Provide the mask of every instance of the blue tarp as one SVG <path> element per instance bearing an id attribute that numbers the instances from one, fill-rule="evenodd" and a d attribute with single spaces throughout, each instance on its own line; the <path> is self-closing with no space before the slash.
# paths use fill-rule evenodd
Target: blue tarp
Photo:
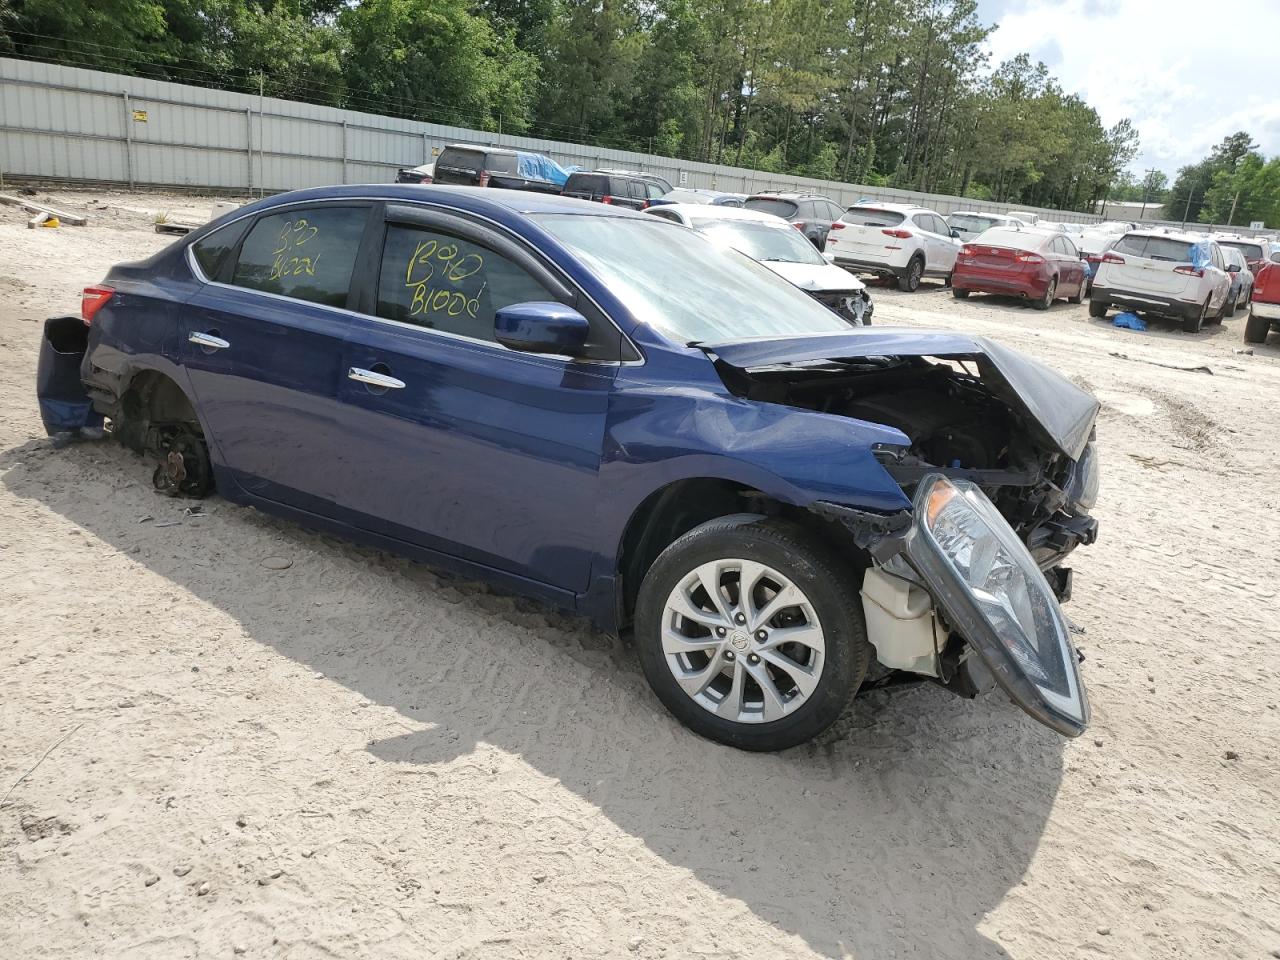
<path id="1" fill-rule="evenodd" d="M 1190 249 L 1191 260 L 1193 268 L 1200 270 L 1211 264 L 1212 258 L 1209 241 L 1202 241 L 1192 245 Z"/>
<path id="2" fill-rule="evenodd" d="M 1147 329 L 1146 324 L 1137 314 L 1130 312 L 1121 312 L 1116 315 L 1113 320 L 1113 326 L 1140 331 L 1144 331 Z"/>
<path id="3" fill-rule="evenodd" d="M 517 171 L 520 177 L 540 180 L 563 186 L 566 182 L 570 173 L 579 168 L 575 167 L 565 169 L 549 157 L 536 153 L 518 152 Z"/>

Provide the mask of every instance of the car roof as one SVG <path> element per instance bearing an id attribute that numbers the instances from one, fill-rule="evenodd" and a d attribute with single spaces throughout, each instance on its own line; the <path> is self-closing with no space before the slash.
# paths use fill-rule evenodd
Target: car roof
<path id="1" fill-rule="evenodd" d="M 708 204 L 684 203 L 670 203 L 652 208 L 656 210 L 674 210 L 686 215 L 712 219 L 762 222 L 790 230 L 791 226 L 782 218 L 775 215 L 749 209 Z"/>
<path id="2" fill-rule="evenodd" d="M 284 204 L 337 199 L 365 199 L 412 202 L 427 202 L 479 214 L 498 214 L 504 212 L 522 214 L 558 213 L 650 219 L 646 214 L 621 206 L 604 204 L 536 191 L 494 189 L 469 186 L 401 184 L 367 184 L 317 187 L 275 195 L 253 205 L 254 210 L 263 210 Z"/>
<path id="3" fill-rule="evenodd" d="M 766 191 L 764 192 L 759 192 L 749 195 L 746 199 L 784 199 L 788 200 L 805 199 L 819 199 L 835 201 L 824 195 L 812 193 L 784 192 L 778 192 Z"/>
<path id="4" fill-rule="evenodd" d="M 1205 234 L 1188 231 L 1170 230 L 1155 228 L 1141 228 L 1126 230 L 1125 236 L 1162 237 L 1189 243 L 1197 243 L 1215 239 Z"/>
<path id="5" fill-rule="evenodd" d="M 957 210 L 946 216 L 962 215 L 988 217 L 1004 220 L 1017 219 L 1008 214 L 999 213 L 987 211 Z"/>
<path id="6" fill-rule="evenodd" d="M 882 202 L 871 200 L 860 202 L 847 208 L 849 210 L 863 209 L 884 210 L 903 213 L 926 212 L 939 216 L 943 216 L 935 210 L 912 204 L 889 202 Z"/>
<path id="7" fill-rule="evenodd" d="M 504 154 L 516 156 L 522 153 L 533 153 L 536 151 L 523 151 L 507 148 L 479 144 L 461 143 L 451 143 L 445 145 L 444 149 L 453 149 L 472 150 L 480 152 Z"/>

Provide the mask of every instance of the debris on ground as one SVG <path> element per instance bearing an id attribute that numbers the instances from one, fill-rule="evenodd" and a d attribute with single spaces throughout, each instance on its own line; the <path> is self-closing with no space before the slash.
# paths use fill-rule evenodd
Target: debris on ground
<path id="1" fill-rule="evenodd" d="M 1172 364 L 1132 357 L 1120 352 L 1109 352 L 1110 356 L 1121 359 L 1184 372 L 1202 372 L 1213 376 L 1213 370 L 1206 365 L 1191 365 L 1187 366 Z"/>
<path id="2" fill-rule="evenodd" d="M 83 226 L 87 224 L 87 218 L 80 215 L 70 214 L 50 206 L 7 194 L 0 194 L 0 204 L 17 206 L 27 212 L 34 214 L 46 214 L 70 225 Z"/>
<path id="3" fill-rule="evenodd" d="M 1129 329 L 1137 331 L 1145 331 L 1147 328 L 1146 322 L 1139 317 L 1136 313 L 1130 312 L 1121 312 L 1116 315 L 1113 320 L 1113 326 L 1120 328 Z"/>

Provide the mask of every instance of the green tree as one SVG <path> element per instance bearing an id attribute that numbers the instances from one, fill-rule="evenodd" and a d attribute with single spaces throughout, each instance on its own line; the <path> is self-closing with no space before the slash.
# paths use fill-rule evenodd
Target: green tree
<path id="1" fill-rule="evenodd" d="M 393 115 L 482 128 L 526 129 L 538 71 L 535 58 L 517 49 L 510 34 L 471 14 L 463 0 L 366 0 L 341 12 L 337 23 L 345 38 L 344 72 L 348 88 L 358 92 L 365 109 L 380 109 Z"/>

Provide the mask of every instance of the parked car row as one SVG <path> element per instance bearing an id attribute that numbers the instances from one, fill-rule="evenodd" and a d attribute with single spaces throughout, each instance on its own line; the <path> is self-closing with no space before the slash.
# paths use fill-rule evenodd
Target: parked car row
<path id="1" fill-rule="evenodd" d="M 821 269 L 821 254 L 784 220 L 702 204 L 638 210 L 533 191 L 368 184 L 294 191 L 239 208 L 140 262 L 117 265 L 83 294 L 81 315 L 48 320 L 37 379 L 42 418 L 52 434 L 108 419 L 107 435 L 154 459 L 156 489 L 173 496 L 223 498 L 455 571 L 582 615 L 610 634 L 631 636 L 644 674 L 663 705 L 698 734 L 748 750 L 776 750 L 803 742 L 830 726 L 864 683 L 930 682 L 968 699 L 1000 686 L 1032 718 L 1069 737 L 1086 729 L 1090 710 L 1070 627 L 1059 605 L 1071 596 L 1070 552 L 1095 540 L 1099 469 L 1093 434 L 1099 402 L 1065 377 L 1005 346 L 966 334 L 857 326 L 782 279 L 793 267 L 766 269 L 737 250 L 771 263 L 777 249 Z M 443 153 L 435 169 L 498 176 L 488 155 L 461 160 Z"/>

